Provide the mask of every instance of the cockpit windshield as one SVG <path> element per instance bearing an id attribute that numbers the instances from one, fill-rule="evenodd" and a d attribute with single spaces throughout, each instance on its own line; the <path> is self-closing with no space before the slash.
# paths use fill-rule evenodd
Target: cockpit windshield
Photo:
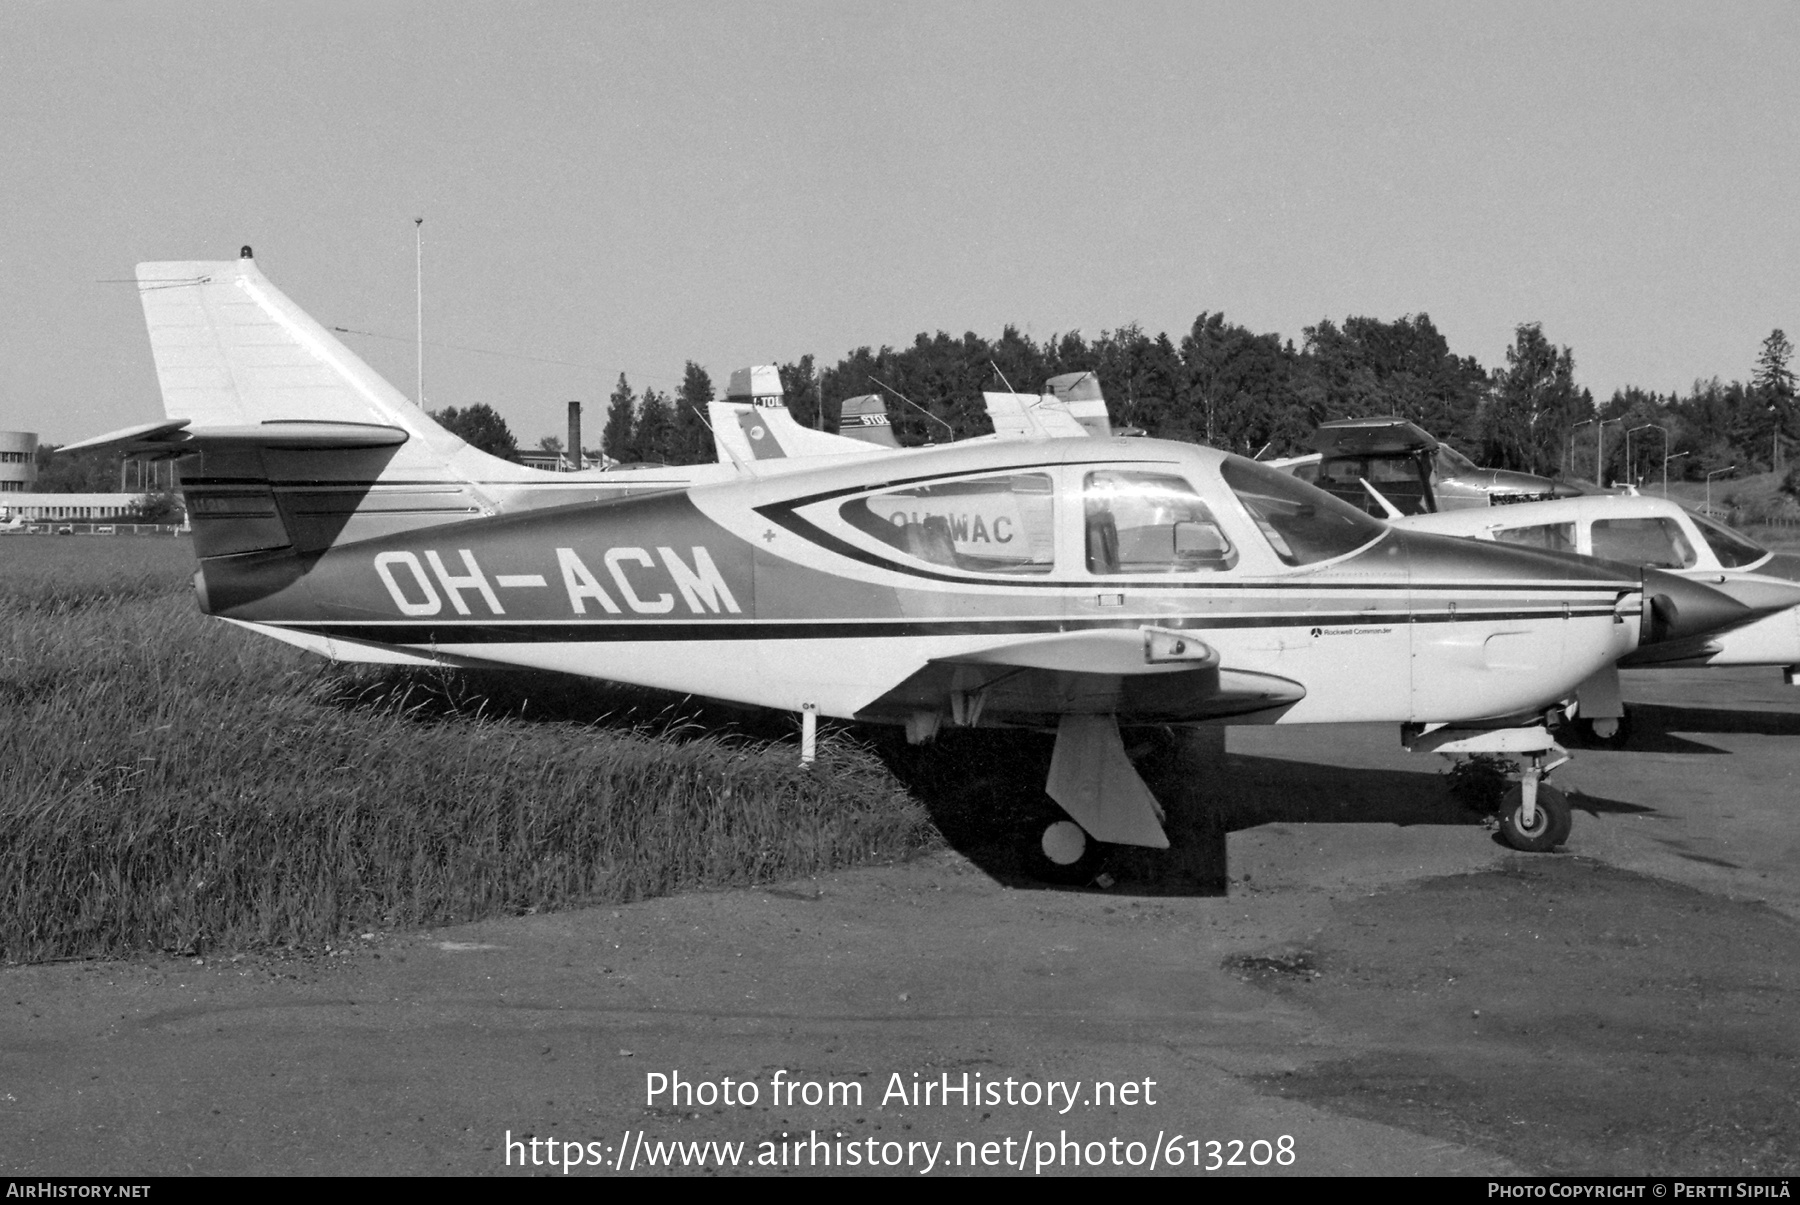
<path id="1" fill-rule="evenodd" d="M 1724 568 L 1744 568 L 1757 563 L 1770 556 L 1769 551 L 1722 525 L 1697 514 L 1689 512 L 1706 542 Z"/>
<path id="2" fill-rule="evenodd" d="M 1375 541 L 1387 530 L 1380 522 L 1334 497 L 1291 476 L 1237 456 L 1227 456 L 1221 465 L 1221 474 L 1282 562 L 1292 566 L 1306 565 L 1348 554 Z"/>
<path id="3" fill-rule="evenodd" d="M 1445 477 L 1453 477 L 1479 470 L 1471 460 L 1448 445 L 1440 443 L 1434 457 L 1434 465 L 1437 475 Z"/>

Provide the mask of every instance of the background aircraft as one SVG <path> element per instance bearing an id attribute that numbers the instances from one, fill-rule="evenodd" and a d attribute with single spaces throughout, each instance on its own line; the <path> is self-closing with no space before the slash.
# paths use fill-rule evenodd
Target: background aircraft
<path id="1" fill-rule="evenodd" d="M 1578 496 L 1588 491 L 1575 484 L 1527 473 L 1481 467 L 1413 423 L 1393 417 L 1338 420 L 1322 424 L 1310 440 L 1317 454 L 1270 462 L 1379 518 L 1388 515 L 1388 508 L 1372 497 L 1370 486 L 1402 514 L 1417 514 Z"/>
<path id="2" fill-rule="evenodd" d="M 151 456 L 181 455 L 203 611 L 338 660 L 450 666 L 506 666 L 580 674 L 800 713 L 809 759 L 818 715 L 898 724 L 920 742 L 946 726 L 1033 726 L 1057 733 L 1046 790 L 1070 817 L 1046 825 L 1035 852 L 1048 866 L 1085 867 L 1094 841 L 1166 848 L 1162 811 L 1124 753 L 1121 726 L 1394 721 L 1418 749 L 1515 752 L 1531 759 L 1502 830 L 1520 848 L 1549 849 L 1568 835 L 1568 805 L 1538 782 L 1560 755 L 1542 723 L 1542 708 L 1638 646 L 1685 637 L 1738 604 L 1684 579 L 1536 550 L 1394 529 L 1268 466 L 1198 446 L 1149 440 L 996 438 L 901 452 L 798 429 L 784 411 L 740 404 L 714 432 L 753 451 L 769 433 L 817 437 L 818 455 L 747 455 L 722 447 L 727 463 L 665 472 L 552 474 L 497 461 L 451 437 L 270 284 L 246 252 L 238 261 L 140 264 L 138 277 L 167 417 L 85 443 Z"/>
<path id="3" fill-rule="evenodd" d="M 1618 747 L 1630 740 L 1629 716 L 1620 696 L 1618 668 L 1768 665 L 1781 668 L 1790 685 L 1800 670 L 1800 585 L 1769 574 L 1774 555 L 1741 535 L 1666 500 L 1629 493 L 1597 492 L 1531 475 L 1478 468 L 1416 426 L 1394 417 L 1324 424 L 1315 442 L 1325 450 L 1318 456 L 1275 463 L 1402 527 L 1566 552 L 1671 572 L 1699 581 L 1742 604 L 1741 611 L 1721 614 L 1719 626 L 1679 641 L 1638 649 L 1583 683 L 1571 702 L 1571 717 L 1589 742 Z"/>
<path id="4" fill-rule="evenodd" d="M 1744 611 L 1716 628 L 1697 632 L 1682 640 L 1639 648 L 1577 689 L 1573 719 L 1590 742 L 1619 748 L 1631 737 L 1629 713 L 1620 696 L 1617 668 L 1729 666 L 1772 666 L 1780 668 L 1788 685 L 1800 684 L 1800 584 L 1771 573 L 1774 555 L 1744 536 L 1662 498 L 1634 495 L 1592 495 L 1579 498 L 1406 517 L 1394 522 L 1405 528 L 1582 554 L 1617 563 L 1647 566 L 1688 577 L 1744 604 Z"/>

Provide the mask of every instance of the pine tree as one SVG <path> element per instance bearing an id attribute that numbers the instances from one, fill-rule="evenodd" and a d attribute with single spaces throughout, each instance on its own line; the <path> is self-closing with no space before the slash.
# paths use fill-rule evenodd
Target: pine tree
<path id="1" fill-rule="evenodd" d="M 638 411 L 635 443 L 638 457 L 642 461 L 656 463 L 672 463 L 675 430 L 668 396 L 657 392 L 653 387 L 647 387 L 641 398 Z"/>
<path id="2" fill-rule="evenodd" d="M 708 373 L 691 359 L 686 364 L 683 382 L 676 396 L 672 418 L 674 432 L 671 463 L 682 464 L 709 463 L 715 459 L 712 434 L 707 424 L 707 406 L 715 399 L 713 386 Z"/>
<path id="3" fill-rule="evenodd" d="M 636 435 L 635 416 L 636 399 L 625 375 L 621 373 L 615 389 L 610 396 L 607 418 L 602 434 L 602 450 L 615 461 L 628 462 L 639 460 Z"/>
<path id="4" fill-rule="evenodd" d="M 1787 367 L 1793 351 L 1792 345 L 1782 329 L 1777 328 L 1765 339 L 1758 357 L 1754 384 L 1758 391 L 1770 395 L 1792 397 L 1795 391 L 1795 374 Z"/>

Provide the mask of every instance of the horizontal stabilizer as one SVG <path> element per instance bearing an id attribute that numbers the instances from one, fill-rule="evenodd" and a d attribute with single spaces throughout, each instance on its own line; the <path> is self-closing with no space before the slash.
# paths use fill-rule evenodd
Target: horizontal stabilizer
<path id="1" fill-rule="evenodd" d="M 1086 438 L 1092 433 L 1071 412 L 1067 403 L 1052 395 L 1035 395 L 1004 392 L 984 392 L 982 396 L 985 409 L 998 437 L 1004 439 Z"/>
<path id="2" fill-rule="evenodd" d="M 395 447 L 408 441 L 408 432 L 398 427 L 361 423 L 296 420 L 270 420 L 260 424 L 193 428 L 188 419 L 174 419 L 156 423 L 142 424 L 61 447 L 60 452 L 108 450 L 122 452 L 129 456 L 152 457 L 184 455 L 205 449 L 260 448 L 295 450 L 338 450 Z"/>

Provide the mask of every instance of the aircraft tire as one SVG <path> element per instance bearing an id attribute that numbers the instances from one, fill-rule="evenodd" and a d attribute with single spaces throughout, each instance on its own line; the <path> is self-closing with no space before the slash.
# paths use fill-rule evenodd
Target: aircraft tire
<path id="1" fill-rule="evenodd" d="M 1572 830 L 1572 811 L 1564 794 L 1548 784 L 1540 783 L 1537 791 L 1535 820 L 1530 830 L 1524 829 L 1518 820 L 1523 803 L 1523 789 L 1519 784 L 1512 785 L 1503 796 L 1500 808 L 1500 835 L 1506 845 L 1524 852 L 1550 852 L 1566 841 Z"/>
<path id="2" fill-rule="evenodd" d="M 1616 722 L 1616 727 L 1610 735 L 1602 736 L 1596 732 L 1596 725 L 1602 722 L 1577 715 L 1575 723 L 1584 746 L 1597 749 L 1623 749 L 1627 747 L 1632 735 L 1632 716 L 1628 707 Z"/>
<path id="3" fill-rule="evenodd" d="M 1062 885 L 1086 885 L 1098 877 L 1104 862 L 1104 847 L 1071 819 L 1062 816 L 1037 827 L 1027 841 L 1025 853 L 1028 873 L 1041 881 Z"/>

